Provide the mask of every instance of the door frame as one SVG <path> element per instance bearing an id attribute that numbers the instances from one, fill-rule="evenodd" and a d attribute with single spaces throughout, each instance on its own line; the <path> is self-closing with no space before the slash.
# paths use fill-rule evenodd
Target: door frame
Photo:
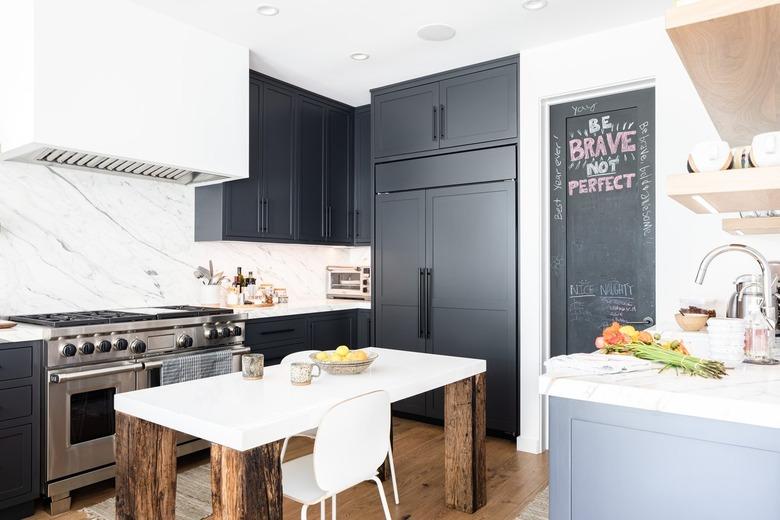
<path id="1" fill-rule="evenodd" d="M 541 187 L 542 206 L 541 231 L 541 255 L 538 274 L 542 289 L 538 296 L 539 309 L 541 309 L 539 354 L 537 364 L 534 368 L 537 372 L 537 377 L 544 373 L 544 362 L 550 358 L 550 304 L 550 206 L 550 109 L 552 105 L 573 102 L 578 100 L 623 93 L 657 86 L 655 77 L 647 77 L 594 88 L 578 90 L 546 97 L 540 99 L 541 126 L 540 130 L 541 134 L 539 154 L 541 158 L 539 172 Z M 548 413 L 548 403 L 546 397 L 539 395 L 537 438 L 541 441 L 540 451 L 549 450 Z M 521 406 L 528 401 L 521 393 Z M 523 431 L 520 438 L 529 435 Z"/>

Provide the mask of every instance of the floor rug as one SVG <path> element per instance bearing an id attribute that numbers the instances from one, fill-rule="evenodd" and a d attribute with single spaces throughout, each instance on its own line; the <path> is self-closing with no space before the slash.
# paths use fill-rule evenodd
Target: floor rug
<path id="1" fill-rule="evenodd" d="M 518 520 L 549 520 L 549 488 L 546 487 L 538 493 L 531 502 L 516 519 Z"/>

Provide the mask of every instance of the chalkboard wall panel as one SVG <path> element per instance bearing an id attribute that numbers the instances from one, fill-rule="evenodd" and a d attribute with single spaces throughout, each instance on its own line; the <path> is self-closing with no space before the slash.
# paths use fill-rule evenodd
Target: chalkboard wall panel
<path id="1" fill-rule="evenodd" d="M 632 323 L 640 329 L 655 322 L 655 154 L 654 87 L 550 106 L 550 205 L 551 355 L 594 351 L 593 342 L 603 328 L 613 321 Z"/>

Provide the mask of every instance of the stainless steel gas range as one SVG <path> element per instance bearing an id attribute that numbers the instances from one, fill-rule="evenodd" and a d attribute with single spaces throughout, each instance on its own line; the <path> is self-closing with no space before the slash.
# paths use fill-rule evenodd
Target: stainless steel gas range
<path id="1" fill-rule="evenodd" d="M 228 351 L 232 354 L 232 371 L 240 370 L 240 354 L 250 350 L 243 345 L 245 314 L 237 314 L 228 309 L 187 306 L 177 306 L 37 315 L 13 316 L 12 321 L 36 324 L 45 327 L 44 336 L 46 389 L 45 394 L 45 476 L 44 491 L 51 500 L 51 513 L 56 514 L 70 509 L 70 491 L 114 476 L 114 440 L 115 426 L 113 400 L 115 394 L 160 385 L 163 363 L 178 357 Z M 209 446 L 205 441 L 182 435 L 178 440 L 180 456 Z"/>

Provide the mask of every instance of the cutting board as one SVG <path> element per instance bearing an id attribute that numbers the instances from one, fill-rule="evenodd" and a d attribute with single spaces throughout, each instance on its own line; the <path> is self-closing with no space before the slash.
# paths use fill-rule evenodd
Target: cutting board
<path id="1" fill-rule="evenodd" d="M 14 327 L 18 324 L 16 322 L 0 320 L 0 329 L 9 329 Z"/>

